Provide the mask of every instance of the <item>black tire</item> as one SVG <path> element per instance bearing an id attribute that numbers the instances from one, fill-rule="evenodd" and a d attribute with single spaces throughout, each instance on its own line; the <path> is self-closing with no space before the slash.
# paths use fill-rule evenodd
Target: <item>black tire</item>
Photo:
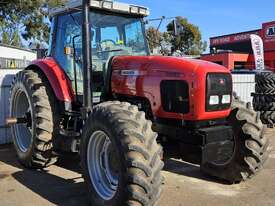
<path id="1" fill-rule="evenodd" d="M 19 140 L 23 137 L 19 135 L 20 131 L 16 129 L 21 125 L 13 125 L 11 128 L 13 139 L 14 146 L 19 160 L 25 167 L 32 168 L 44 168 L 49 166 L 53 164 L 57 161 L 57 157 L 53 151 L 53 144 L 52 142 L 54 130 L 54 123 L 57 115 L 54 116 L 53 104 L 50 100 L 51 93 L 51 89 L 49 88 L 47 83 L 43 82 L 42 77 L 39 73 L 31 70 L 25 70 L 18 73 L 15 78 L 12 85 L 10 103 L 10 108 L 11 116 L 14 117 L 17 103 L 21 104 L 20 99 L 17 95 L 21 94 L 23 98 L 24 96 L 28 100 L 31 118 L 31 127 L 29 127 L 30 135 L 30 144 L 23 150 Z"/>
<path id="2" fill-rule="evenodd" d="M 270 103 L 275 102 L 275 95 L 270 94 L 254 93 L 252 94 L 253 98 L 253 102 L 255 102 L 255 104 L 262 103 Z"/>
<path id="3" fill-rule="evenodd" d="M 268 127 L 273 127 L 273 126 L 275 123 L 275 95 L 265 94 L 253 94 L 253 106 L 255 110 L 260 112 L 261 116 L 261 119 L 262 123 L 268 125 Z"/>
<path id="4" fill-rule="evenodd" d="M 261 83 L 263 82 L 257 82 L 255 88 L 256 93 L 269 94 L 275 94 L 275 83 L 265 82 Z"/>
<path id="5" fill-rule="evenodd" d="M 275 123 L 275 111 L 260 111 L 261 115 L 261 121 L 265 124 L 269 126 L 273 126 Z"/>
<path id="6" fill-rule="evenodd" d="M 234 183 L 247 180 L 256 174 L 262 167 L 268 156 L 267 150 L 269 143 L 267 139 L 264 134 L 264 127 L 260 119 L 259 113 L 254 112 L 249 105 L 239 101 L 235 100 L 232 106 L 232 112 L 228 118 L 228 122 L 233 128 L 235 144 L 234 152 L 232 158 L 224 164 L 217 165 L 213 163 L 207 163 L 201 166 L 202 172 L 203 172 L 209 175 L 218 177 L 227 181 L 231 183 Z"/>
<path id="7" fill-rule="evenodd" d="M 262 73 L 258 73 L 255 75 L 256 85 L 255 89 L 256 93 L 270 94 L 274 94 L 275 92 L 275 75 L 271 72 L 260 72 Z"/>
<path id="8" fill-rule="evenodd" d="M 265 84 L 265 83 L 270 84 L 275 84 L 275 74 L 274 74 L 271 72 L 259 72 L 261 73 L 257 73 L 255 76 L 256 83 Z"/>
<path id="9" fill-rule="evenodd" d="M 138 111 L 138 107 L 125 103 L 116 101 L 102 103 L 96 106 L 85 125 L 83 132 L 83 136 L 81 144 L 81 159 L 85 181 L 88 187 L 89 195 L 92 205 L 99 206 L 131 206 L 135 205 L 144 206 L 151 206 L 155 205 L 159 198 L 161 193 L 161 187 L 163 180 L 161 173 L 164 164 L 161 160 L 160 156 L 162 152 L 162 148 L 156 143 L 157 134 L 151 130 L 152 123 L 145 119 L 145 113 Z M 88 152 L 89 142 L 93 140 L 92 136 L 97 131 L 102 131 L 107 134 L 111 141 L 115 151 L 116 161 L 118 169 L 118 187 L 113 197 L 107 200 L 102 198 L 96 190 L 89 172 L 88 157 Z"/>
<path id="10" fill-rule="evenodd" d="M 254 94 L 253 97 L 253 107 L 255 110 L 256 111 L 275 111 L 275 100 L 274 95 L 258 95 Z"/>

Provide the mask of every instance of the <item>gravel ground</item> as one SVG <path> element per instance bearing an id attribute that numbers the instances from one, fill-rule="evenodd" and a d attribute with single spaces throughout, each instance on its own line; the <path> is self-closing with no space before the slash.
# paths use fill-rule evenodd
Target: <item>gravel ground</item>
<path id="1" fill-rule="evenodd" d="M 192 165 L 175 159 L 171 159 L 166 163 L 166 167 L 163 173 L 165 179 L 164 192 L 158 206 L 211 206 L 215 205 L 230 206 L 275 206 L 275 130 L 268 130 L 267 133 L 271 142 L 269 159 L 266 164 L 264 169 L 253 179 L 241 184 L 233 185 L 229 185 L 212 178 L 206 177 L 201 174 L 197 165 Z M 88 205 L 86 195 L 85 186 L 81 177 L 79 163 L 76 158 L 72 156 L 68 157 L 56 165 L 50 167 L 44 171 L 34 171 L 22 168 L 18 163 L 11 145 L 0 146 L 0 206 L 52 206 L 56 205 L 65 206 L 84 206 Z"/>

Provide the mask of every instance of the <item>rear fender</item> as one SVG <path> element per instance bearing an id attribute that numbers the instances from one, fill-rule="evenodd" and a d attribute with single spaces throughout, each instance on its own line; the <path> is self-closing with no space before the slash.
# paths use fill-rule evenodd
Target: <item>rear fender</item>
<path id="1" fill-rule="evenodd" d="M 75 98 L 75 96 L 72 87 L 72 83 L 71 81 L 63 70 L 56 62 L 54 59 L 49 57 L 44 59 L 38 60 L 33 61 L 26 69 L 38 70 L 42 71 L 47 78 L 52 88 L 57 99 L 62 102 L 73 102 Z"/>

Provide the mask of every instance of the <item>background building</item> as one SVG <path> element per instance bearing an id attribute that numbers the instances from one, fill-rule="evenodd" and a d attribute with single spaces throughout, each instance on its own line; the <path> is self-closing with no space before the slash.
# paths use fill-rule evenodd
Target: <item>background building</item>
<path id="1" fill-rule="evenodd" d="M 22 68 L 26 67 L 29 63 L 37 58 L 37 53 L 34 51 L 18 48 L 1 44 L 0 45 L 0 69 L 7 69 Z"/>
<path id="2" fill-rule="evenodd" d="M 256 34 L 262 37 L 264 44 L 265 65 L 271 70 L 275 71 L 275 21 L 271 21 L 273 22 L 263 23 L 261 29 L 249 31 L 227 35 L 215 37 L 210 38 L 210 54 L 202 55 L 202 59 L 220 64 L 232 70 L 235 69 L 255 69 L 254 57 L 251 44 L 250 35 L 252 34 Z"/>
<path id="3" fill-rule="evenodd" d="M 14 77 L 14 75 L 22 69 L 26 67 L 29 63 L 37 58 L 36 52 L 29 50 L 22 49 L 4 45 L 0 45 L 0 144 L 3 144 L 11 142 L 10 130 L 5 124 L 5 120 L 9 115 L 9 103 L 10 91 L 11 83 Z"/>

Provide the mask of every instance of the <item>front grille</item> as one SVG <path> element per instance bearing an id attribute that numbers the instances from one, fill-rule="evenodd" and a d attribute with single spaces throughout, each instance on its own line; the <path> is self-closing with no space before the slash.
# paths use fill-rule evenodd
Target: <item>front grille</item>
<path id="1" fill-rule="evenodd" d="M 215 111 L 224 110 L 230 108 L 231 102 L 223 105 L 222 101 L 223 95 L 232 95 L 232 79 L 231 74 L 225 73 L 209 73 L 208 75 L 207 73 L 206 90 L 206 111 Z M 209 104 L 210 100 L 210 96 L 218 96 L 219 99 L 219 103 L 215 105 L 211 105 Z"/>
<path id="2" fill-rule="evenodd" d="M 161 94 L 162 104 L 164 111 L 169 112 L 176 113 L 180 113 L 184 114 L 189 113 L 189 89 L 188 84 L 186 81 L 174 80 L 166 80 L 161 82 Z"/>

